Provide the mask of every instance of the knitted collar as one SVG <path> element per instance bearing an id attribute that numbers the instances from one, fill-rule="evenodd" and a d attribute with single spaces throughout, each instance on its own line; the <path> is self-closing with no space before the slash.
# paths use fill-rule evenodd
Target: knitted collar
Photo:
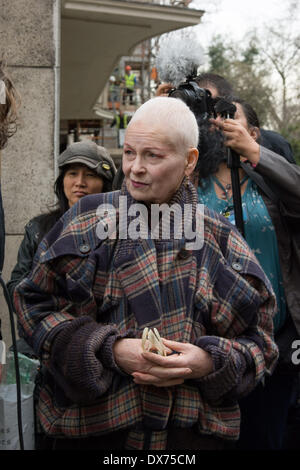
<path id="1" fill-rule="evenodd" d="M 183 211 L 185 205 L 191 204 L 192 208 L 192 216 L 195 216 L 196 209 L 198 201 L 198 197 L 197 192 L 194 186 L 191 182 L 188 177 L 185 176 L 179 188 L 173 195 L 169 202 L 165 203 L 170 207 L 175 204 L 178 204 Z M 120 196 L 127 196 L 127 207 L 134 204 L 139 203 L 131 195 L 128 190 L 124 179 L 120 192 Z M 151 208 L 151 204 L 147 204 L 140 200 L 140 204 L 144 204 L 147 208 Z"/>

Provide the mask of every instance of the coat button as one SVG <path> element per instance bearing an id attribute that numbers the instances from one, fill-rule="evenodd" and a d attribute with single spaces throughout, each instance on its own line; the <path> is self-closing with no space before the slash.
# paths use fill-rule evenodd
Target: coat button
<path id="1" fill-rule="evenodd" d="M 237 262 L 233 262 L 232 265 L 231 265 L 234 270 L 238 272 L 242 271 L 242 266 L 241 264 Z"/>
<path id="2" fill-rule="evenodd" d="M 190 251 L 185 249 L 181 249 L 178 253 L 177 257 L 179 260 L 183 260 L 187 259 L 191 256 L 191 252 Z"/>
<path id="3" fill-rule="evenodd" d="M 81 244 L 79 247 L 80 252 L 84 254 L 88 253 L 91 249 L 89 244 Z"/>

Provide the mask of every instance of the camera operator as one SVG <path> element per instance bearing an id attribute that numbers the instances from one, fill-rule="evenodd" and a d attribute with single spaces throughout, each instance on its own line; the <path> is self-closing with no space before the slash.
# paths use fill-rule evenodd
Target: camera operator
<path id="1" fill-rule="evenodd" d="M 5 69 L 4 63 L 0 59 L 0 152 L 6 145 L 9 138 L 15 133 L 16 129 L 17 111 L 16 113 L 17 105 L 17 93 L 14 86 Z M 4 262 L 5 240 L 5 226 L 3 206 L 2 202 L 1 183 L 0 184 L 0 275 L 2 272 Z M 1 351 L 4 346 L 1 333 L 1 318 L 0 320 L 0 335 Z M 2 360 L 0 356 L 0 381 L 1 383 L 2 367 Z"/>
<path id="2" fill-rule="evenodd" d="M 213 98 L 220 97 L 236 96 L 233 86 L 223 77 L 217 74 L 211 73 L 201 73 L 194 79 L 200 88 L 204 88 L 210 90 Z M 283 138 L 280 134 L 274 131 L 260 128 L 260 141 L 261 145 L 284 157 L 291 163 L 295 163 L 292 151 L 291 146 L 287 140 Z"/>
<path id="3" fill-rule="evenodd" d="M 280 351 L 280 357 L 275 371 L 271 377 L 267 377 L 264 384 L 260 383 L 251 394 L 240 402 L 242 418 L 241 423 L 241 434 L 238 449 L 264 449 L 273 450 L 282 448 L 287 424 L 288 412 L 295 398 L 298 371 L 292 360 L 292 345 L 294 340 L 299 338 L 300 326 L 300 298 L 298 286 L 300 273 L 300 250 L 295 241 L 294 226 L 299 223 L 300 205 L 300 168 L 296 165 L 292 165 L 283 157 L 260 145 L 260 127 L 258 118 L 252 107 L 244 101 L 237 98 L 231 98 L 237 109 L 233 119 L 211 119 L 210 123 L 220 129 L 225 137 L 224 145 L 235 151 L 240 157 L 242 162 L 239 171 L 240 187 L 246 240 L 251 247 L 272 284 L 277 300 L 277 310 L 274 320 L 275 339 Z M 199 202 L 222 214 L 234 223 L 233 191 L 230 168 L 228 168 L 225 153 L 220 153 L 214 156 L 209 152 L 202 158 L 200 153 L 198 170 L 199 174 L 198 189 Z"/>
<path id="4" fill-rule="evenodd" d="M 194 80 L 200 88 L 206 89 L 210 91 L 213 97 L 211 98 L 232 96 L 236 94 L 232 85 L 223 77 L 214 73 L 206 72 L 208 73 L 202 73 L 195 77 Z M 293 154 L 290 143 L 277 132 L 260 128 L 260 141 L 263 146 L 284 157 L 291 163 L 296 163 Z M 157 96 L 168 96 L 169 92 L 175 87 L 170 83 L 163 83 L 158 86 L 156 93 Z"/>

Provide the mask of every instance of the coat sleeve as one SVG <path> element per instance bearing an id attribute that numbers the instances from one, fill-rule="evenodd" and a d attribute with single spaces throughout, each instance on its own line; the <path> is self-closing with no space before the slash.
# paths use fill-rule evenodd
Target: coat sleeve
<path id="1" fill-rule="evenodd" d="M 0 185 L 0 272 L 2 273 L 3 266 L 4 262 L 5 252 L 5 220 L 3 206 L 2 200 L 1 183 Z"/>
<path id="2" fill-rule="evenodd" d="M 272 316 L 274 301 L 265 293 L 261 292 L 262 296 L 262 303 L 259 309 L 259 313 L 256 321 L 240 337 L 229 338 L 213 336 L 203 336 L 195 343 L 200 347 L 210 353 L 213 359 L 214 371 L 210 374 L 198 380 L 201 391 L 208 401 L 213 402 L 221 402 L 224 400 L 236 400 L 250 393 L 259 382 L 263 380 L 265 375 L 269 375 L 273 372 L 277 359 L 277 347 L 273 341 L 272 328 L 270 324 L 270 320 Z"/>
<path id="3" fill-rule="evenodd" d="M 42 253 L 48 252 L 49 241 L 62 223 L 60 222 L 43 240 L 39 246 L 37 253 L 37 260 L 29 276 L 24 278 L 17 286 L 15 290 L 15 304 L 18 320 L 20 335 L 27 341 L 68 398 L 75 402 L 89 402 L 105 393 L 112 381 L 113 375 L 118 372 L 122 374 L 115 363 L 113 355 L 113 344 L 120 336 L 115 326 L 108 324 L 104 325 L 96 322 L 97 306 L 92 291 L 84 288 L 80 292 L 81 280 L 72 291 L 72 279 L 70 275 L 78 270 L 85 275 L 87 273 L 93 278 L 95 266 L 95 260 L 90 256 L 77 257 L 73 254 L 41 262 Z"/>
<path id="4" fill-rule="evenodd" d="M 11 278 L 7 283 L 7 287 L 9 292 L 12 303 L 13 303 L 14 292 L 15 288 L 19 282 L 29 274 L 32 268 L 34 258 L 38 245 L 37 238 L 38 240 L 38 228 L 36 224 L 31 220 L 25 227 L 25 232 L 24 237 L 20 245 L 18 252 L 17 258 L 17 262 L 11 274 Z"/>
<path id="5" fill-rule="evenodd" d="M 220 267 L 222 271 L 221 276 L 216 280 L 208 310 L 210 317 L 211 328 L 208 334 L 196 339 L 195 344 L 211 354 L 215 370 L 210 374 L 201 378 L 197 382 L 203 395 L 209 402 L 218 403 L 224 400 L 235 400 L 250 393 L 257 384 L 267 375 L 272 373 L 276 364 L 278 356 L 278 350 L 273 338 L 273 316 L 275 311 L 276 301 L 270 282 L 265 276 L 256 259 L 236 230 L 232 230 L 228 242 L 232 246 L 239 247 L 241 261 L 243 257 L 243 253 L 249 257 L 242 272 L 234 273 L 230 263 Z"/>
<path id="6" fill-rule="evenodd" d="M 262 146 L 260 148 L 260 159 L 258 164 L 255 169 L 260 174 L 264 177 L 267 177 L 276 187 L 280 201 L 287 213 L 292 214 L 299 218 L 300 210 L 300 166 L 289 162 L 283 157 Z"/>

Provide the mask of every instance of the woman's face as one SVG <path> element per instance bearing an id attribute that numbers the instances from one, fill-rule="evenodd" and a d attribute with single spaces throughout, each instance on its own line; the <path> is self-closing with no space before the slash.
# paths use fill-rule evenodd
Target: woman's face
<path id="1" fill-rule="evenodd" d="M 236 107 L 236 111 L 234 117 L 235 121 L 239 122 L 244 128 L 248 130 L 249 126 L 248 127 L 247 119 L 244 112 L 242 107 L 240 103 L 234 103 Z"/>
<path id="2" fill-rule="evenodd" d="M 254 140 L 257 140 L 259 136 L 259 129 L 256 127 L 252 126 L 248 124 L 246 115 L 241 104 L 235 102 L 236 110 L 234 117 L 234 120 L 240 123 L 248 132 Z"/>
<path id="3" fill-rule="evenodd" d="M 127 188 L 132 197 L 138 201 L 142 201 L 146 203 L 155 203 L 160 204 L 169 201 L 180 185 L 185 175 L 189 175 L 193 170 L 195 165 L 191 165 L 190 161 L 189 150 L 184 154 L 175 148 L 171 141 L 170 137 L 163 132 L 162 128 L 148 121 L 144 123 L 140 122 L 132 123 L 126 133 L 123 154 L 123 170 Z M 197 149 L 192 149 L 196 151 L 195 164 L 197 160 Z"/>
<path id="4" fill-rule="evenodd" d="M 259 136 L 259 129 L 256 127 L 249 125 L 245 113 L 241 104 L 236 102 L 232 103 L 236 106 L 236 111 L 234 115 L 234 120 L 247 130 L 247 131 L 254 140 L 257 140 Z M 215 120 L 216 122 L 220 121 L 224 121 L 225 118 L 218 115 L 216 119 Z M 212 126 L 213 130 L 214 126 Z"/>
<path id="5" fill-rule="evenodd" d="M 68 202 L 70 208 L 80 199 L 84 196 L 91 194 L 97 193 L 101 193 L 103 189 L 103 181 L 101 177 L 93 170 L 89 168 L 83 164 L 71 164 L 67 170 L 64 176 L 63 182 L 64 192 Z"/>

